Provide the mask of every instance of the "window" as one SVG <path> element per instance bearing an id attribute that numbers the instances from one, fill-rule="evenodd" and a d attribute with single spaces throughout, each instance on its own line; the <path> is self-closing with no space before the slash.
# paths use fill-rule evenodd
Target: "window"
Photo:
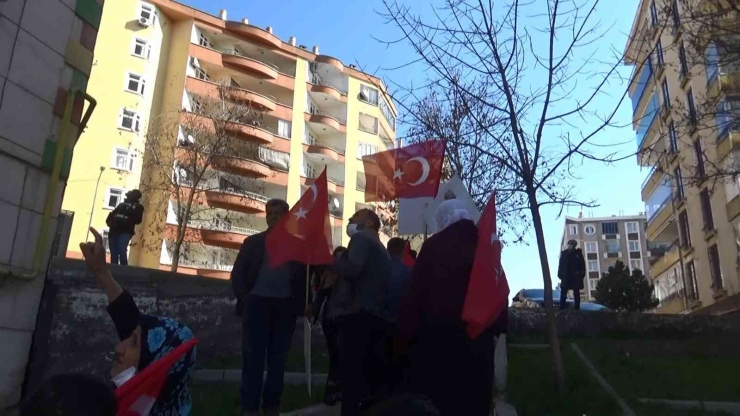
<path id="1" fill-rule="evenodd" d="M 391 128 L 395 131 L 396 127 L 396 119 L 391 110 L 389 105 L 386 101 L 384 97 L 381 97 L 379 103 L 379 107 L 382 114 L 389 124 Z"/>
<path id="2" fill-rule="evenodd" d="M 291 137 L 292 123 L 289 121 L 278 119 L 278 135 L 282 137 L 290 139 Z"/>
<path id="3" fill-rule="evenodd" d="M 654 0 L 650 4 L 650 10 L 651 26 L 654 27 L 658 25 L 658 14 L 657 7 Z"/>
<path id="4" fill-rule="evenodd" d="M 359 118 L 359 129 L 366 132 L 373 134 L 378 134 L 378 118 L 362 113 L 360 113 Z"/>
<path id="5" fill-rule="evenodd" d="M 585 242 L 585 249 L 586 253 L 597 253 L 598 251 L 598 246 L 597 242 Z"/>
<path id="6" fill-rule="evenodd" d="M 678 143 L 676 130 L 673 121 L 671 121 L 668 127 L 669 147 L 671 154 L 674 154 L 678 152 Z"/>
<path id="7" fill-rule="evenodd" d="M 630 252 L 641 252 L 641 248 L 640 241 L 638 240 L 629 240 L 628 243 L 628 247 Z"/>
<path id="8" fill-rule="evenodd" d="M 618 222 L 606 222 L 602 223 L 602 234 L 619 234 L 618 226 Z"/>
<path id="9" fill-rule="evenodd" d="M 206 35 L 201 32 L 199 35 L 199 45 L 205 47 L 212 49 L 213 49 L 213 46 Z"/>
<path id="10" fill-rule="evenodd" d="M 687 102 L 688 116 L 691 124 L 696 124 L 698 120 L 697 119 L 697 113 L 694 100 L 693 93 L 692 89 L 690 87 L 688 91 L 686 96 Z"/>
<path id="11" fill-rule="evenodd" d="M 676 192 L 675 198 L 679 200 L 684 200 L 685 198 L 684 188 L 683 184 L 683 180 L 680 166 L 674 169 L 674 184 Z"/>
<path id="12" fill-rule="evenodd" d="M 104 208 L 113 209 L 124 200 L 125 190 L 120 188 L 113 188 L 109 187 L 106 196 Z"/>
<path id="13" fill-rule="evenodd" d="M 657 66 L 660 67 L 664 66 L 665 63 L 663 50 L 662 45 L 662 44 L 659 40 L 657 41 L 655 50 L 656 52 Z"/>
<path id="14" fill-rule="evenodd" d="M 599 270 L 599 261 L 597 260 L 588 260 L 588 271 L 591 272 L 598 272 Z"/>
<path id="15" fill-rule="evenodd" d="M 714 245 L 710 246 L 708 250 L 708 255 L 710 271 L 711 272 L 712 284 L 711 288 L 715 291 L 721 290 L 723 286 L 721 267 L 719 254 L 718 247 L 715 243 Z"/>
<path id="16" fill-rule="evenodd" d="M 720 70 L 719 63 L 719 53 L 717 48 L 715 44 L 710 43 L 705 50 L 704 55 L 705 62 L 707 82 L 711 84 L 718 75 Z"/>
<path id="17" fill-rule="evenodd" d="M 678 0 L 674 0 L 672 8 L 671 8 L 674 31 L 678 29 L 679 29 L 681 23 L 680 20 L 680 13 L 678 4 Z"/>
<path id="18" fill-rule="evenodd" d="M 587 225 L 584 227 L 584 231 L 586 235 L 593 235 L 595 232 L 595 227 L 592 225 Z"/>
<path id="19" fill-rule="evenodd" d="M 572 224 L 568 226 L 569 231 L 569 235 L 575 236 L 574 235 L 578 236 L 578 225 Z"/>
<path id="20" fill-rule="evenodd" d="M 704 157 L 700 141 L 696 140 L 693 145 L 695 155 L 696 171 L 698 178 L 704 178 L 706 173 L 704 161 Z"/>
<path id="21" fill-rule="evenodd" d="M 119 128 L 122 129 L 135 132 L 140 132 L 140 116 L 134 111 L 123 108 L 119 116 Z"/>
<path id="22" fill-rule="evenodd" d="M 663 107 L 665 111 L 669 110 L 671 106 L 670 99 L 669 87 L 668 86 L 667 79 L 664 79 L 661 85 L 662 96 L 663 100 Z"/>
<path id="23" fill-rule="evenodd" d="M 210 77 L 207 73 L 206 71 L 199 67 L 195 68 L 195 74 L 196 78 L 206 81 L 210 81 Z"/>
<path id="24" fill-rule="evenodd" d="M 696 279 L 696 273 L 695 266 L 693 261 L 689 261 L 686 266 L 686 293 L 688 300 L 693 302 L 699 300 L 698 287 Z"/>
<path id="25" fill-rule="evenodd" d="M 619 240 L 605 240 L 605 245 L 607 254 L 608 253 L 618 253 L 620 250 L 620 245 Z"/>
<path id="26" fill-rule="evenodd" d="M 132 171 L 134 170 L 134 165 L 135 153 L 127 149 L 121 148 L 114 148 L 112 167 L 119 170 Z"/>
<path id="27" fill-rule="evenodd" d="M 371 144 L 360 142 L 358 142 L 358 149 L 357 153 L 359 158 L 377 153 L 379 151 L 378 150 L 377 146 Z"/>
<path id="28" fill-rule="evenodd" d="M 378 90 L 370 87 L 366 85 L 361 85 L 359 98 L 360 100 L 374 105 L 378 105 Z"/>
<path id="29" fill-rule="evenodd" d="M 687 212 L 684 211 L 679 214 L 679 224 L 680 238 L 683 248 L 688 249 L 692 246 L 691 237 L 688 218 Z"/>
<path id="30" fill-rule="evenodd" d="M 148 60 L 150 59 L 151 49 L 151 45 L 146 40 L 138 38 L 134 38 L 134 42 L 133 42 L 131 54 L 138 57 Z"/>
<path id="31" fill-rule="evenodd" d="M 204 109 L 203 105 L 198 99 L 193 96 L 190 96 L 191 111 L 198 114 L 202 114 L 204 113 Z"/>
<path id="32" fill-rule="evenodd" d="M 684 77 L 688 75 L 689 70 L 686 52 L 683 42 L 682 41 L 679 47 L 679 53 L 680 73 L 680 77 Z"/>
<path id="33" fill-rule="evenodd" d="M 703 231 L 708 232 L 714 230 L 713 216 L 712 214 L 710 197 L 709 192 L 705 187 L 700 193 L 700 200 L 702 213 L 703 225 Z"/>
<path id="34" fill-rule="evenodd" d="M 141 95 L 145 94 L 145 85 L 146 81 L 143 76 L 132 73 L 128 73 L 127 80 L 125 88 L 127 91 Z"/>
<path id="35" fill-rule="evenodd" d="M 630 262 L 630 270 L 635 271 L 633 270 L 639 269 L 641 272 L 642 270 L 642 261 L 639 259 L 631 259 Z"/>
<path id="36" fill-rule="evenodd" d="M 154 7 L 148 4 L 140 3 L 139 8 L 139 20 L 148 26 L 154 25 L 156 21 L 156 13 Z"/>
<path id="37" fill-rule="evenodd" d="M 639 223 L 637 222 L 627 222 L 626 225 L 626 229 L 627 233 L 638 233 L 639 231 Z"/>
<path id="38" fill-rule="evenodd" d="M 718 141 L 723 141 L 728 135 L 728 131 L 737 129 L 740 116 L 740 101 L 735 97 L 729 97 L 725 100 L 720 101 L 717 105 L 715 120 L 715 124 L 718 135 Z"/>

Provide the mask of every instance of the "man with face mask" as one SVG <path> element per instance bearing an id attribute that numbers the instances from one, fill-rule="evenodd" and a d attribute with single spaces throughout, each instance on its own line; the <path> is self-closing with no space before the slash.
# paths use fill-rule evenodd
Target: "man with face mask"
<path id="1" fill-rule="evenodd" d="M 283 386 L 284 371 L 297 317 L 302 314 L 305 308 L 306 285 L 305 278 L 305 265 L 295 262 L 289 262 L 275 268 L 270 268 L 266 246 L 266 236 L 289 211 L 289 205 L 283 199 L 272 199 L 266 203 L 266 215 L 267 231 L 253 235 L 245 239 L 235 262 L 231 275 L 232 286 L 237 300 L 237 315 L 242 316 L 243 339 L 242 344 L 243 363 L 241 392 L 242 410 L 244 416 L 258 415 L 260 404 L 266 416 L 278 416 Z M 265 361 L 267 365 L 267 378 L 263 380 Z"/>
<path id="2" fill-rule="evenodd" d="M 383 386 L 389 359 L 386 342 L 389 324 L 388 319 L 388 286 L 391 267 L 390 255 L 379 239 L 380 219 L 376 213 L 368 209 L 363 209 L 356 212 L 349 222 L 347 231 L 350 241 L 347 249 L 333 267 L 337 277 L 331 302 L 331 313 L 337 324 L 339 331 L 339 358 L 340 377 L 342 381 L 342 404 L 341 415 L 346 416 L 358 415 L 360 411 L 360 402 L 364 399 L 377 395 Z"/>

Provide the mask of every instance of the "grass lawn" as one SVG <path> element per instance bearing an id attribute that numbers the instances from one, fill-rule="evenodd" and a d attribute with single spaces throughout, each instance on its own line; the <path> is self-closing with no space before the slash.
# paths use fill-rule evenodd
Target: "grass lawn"
<path id="1" fill-rule="evenodd" d="M 191 414 L 199 416 L 240 416 L 239 383 L 206 383 L 200 382 L 193 385 L 192 389 L 193 399 L 193 408 Z M 313 385 L 312 397 L 309 397 L 305 385 L 286 385 L 282 397 L 281 412 L 288 412 L 319 403 L 323 400 L 324 385 Z"/>
<path id="2" fill-rule="evenodd" d="M 687 400 L 740 401 L 740 384 L 737 380 L 737 376 L 740 372 L 740 351 L 736 340 L 716 339 L 699 339 L 695 340 L 666 341 L 644 340 L 596 340 L 578 341 L 578 344 L 603 376 L 625 399 L 652 398 Z"/>

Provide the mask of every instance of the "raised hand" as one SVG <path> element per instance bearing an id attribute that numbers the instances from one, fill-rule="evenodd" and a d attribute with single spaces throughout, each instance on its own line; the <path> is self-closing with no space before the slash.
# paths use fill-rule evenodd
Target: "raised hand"
<path id="1" fill-rule="evenodd" d="M 98 274 L 107 271 L 106 254 L 106 250 L 103 244 L 103 238 L 94 228 L 90 227 L 90 230 L 93 234 L 95 238 L 95 242 L 84 242 L 80 243 L 80 248 L 84 258 L 88 266 L 93 273 Z"/>

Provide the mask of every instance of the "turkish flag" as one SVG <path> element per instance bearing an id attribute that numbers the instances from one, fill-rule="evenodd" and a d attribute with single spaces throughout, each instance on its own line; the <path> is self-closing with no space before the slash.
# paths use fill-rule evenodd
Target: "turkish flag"
<path id="1" fill-rule="evenodd" d="M 462 319 L 466 324 L 469 337 L 474 340 L 487 328 L 492 325 L 508 305 L 509 287 L 501 262 L 501 243 L 498 237 L 496 220 L 495 191 L 486 206 L 478 225 L 478 241 L 473 265 L 463 308 Z"/>
<path id="2" fill-rule="evenodd" d="M 193 338 L 182 344 L 159 360 L 155 361 L 128 381 L 115 390 L 118 406 L 117 416 L 147 416 L 155 403 L 164 384 L 171 368 L 177 361 L 191 350 L 198 342 L 197 338 Z"/>
<path id="3" fill-rule="evenodd" d="M 415 260 L 411 254 L 410 243 L 406 241 L 406 244 L 404 248 L 404 256 L 402 262 L 405 265 L 409 267 L 413 267 L 415 263 Z"/>
<path id="4" fill-rule="evenodd" d="M 436 197 L 441 179 L 445 152 L 445 141 L 432 140 L 400 148 L 381 152 L 363 157 L 366 181 L 365 202 L 387 201 L 402 198 Z"/>
<path id="5" fill-rule="evenodd" d="M 299 200 L 274 228 L 267 233 L 266 246 L 270 267 L 275 268 L 289 261 L 295 261 L 310 265 L 332 264 L 333 260 L 332 253 L 332 240 L 328 204 L 329 199 L 326 167 L 323 172 L 303 194 Z"/>

